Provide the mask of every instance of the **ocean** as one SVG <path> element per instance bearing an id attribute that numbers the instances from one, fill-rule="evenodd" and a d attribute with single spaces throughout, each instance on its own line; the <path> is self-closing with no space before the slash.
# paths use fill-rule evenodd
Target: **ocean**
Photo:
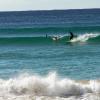
<path id="1" fill-rule="evenodd" d="M 100 9 L 76 9 L 72 10 L 54 10 L 32 11 L 24 11 L 0 12 L 0 100 L 100 100 Z M 75 37 L 70 41 L 70 33 L 68 32 L 73 32 Z"/>

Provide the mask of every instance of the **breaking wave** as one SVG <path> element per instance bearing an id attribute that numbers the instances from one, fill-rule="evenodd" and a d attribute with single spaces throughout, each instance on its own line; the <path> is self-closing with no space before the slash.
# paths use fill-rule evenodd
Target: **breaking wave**
<path id="1" fill-rule="evenodd" d="M 95 34 L 89 33 L 91 34 L 86 33 L 88 34 L 83 34 L 76 37 L 71 40 L 70 42 L 85 42 L 89 40 L 89 41 L 94 40 L 92 41 L 96 42 L 96 40 L 100 40 L 100 34 Z"/>
<path id="2" fill-rule="evenodd" d="M 51 44 L 53 44 L 55 41 L 55 39 L 57 43 L 62 44 L 68 43 L 71 42 L 88 42 L 95 43 L 100 42 L 100 34 L 86 33 L 87 34 L 83 34 L 79 35 L 71 40 L 69 40 L 69 37 L 71 36 L 65 35 L 54 35 L 45 37 L 41 36 L 33 37 L 0 37 L 0 44 L 37 44 L 35 45 L 40 44 L 44 44 L 42 45 L 48 44 L 46 45 Z"/>
<path id="3" fill-rule="evenodd" d="M 0 79 L 0 100 L 39 100 L 37 99 L 42 100 L 85 100 L 83 99 L 90 100 L 100 100 L 100 94 L 99 96 L 100 90 L 100 82 L 97 80 L 88 80 L 90 81 L 82 80 L 74 80 L 66 78 L 59 78 L 56 73 L 51 73 L 46 76 L 42 77 L 44 76 L 30 75 L 20 75 L 20 76 L 16 78 L 12 78 L 7 80 Z"/>

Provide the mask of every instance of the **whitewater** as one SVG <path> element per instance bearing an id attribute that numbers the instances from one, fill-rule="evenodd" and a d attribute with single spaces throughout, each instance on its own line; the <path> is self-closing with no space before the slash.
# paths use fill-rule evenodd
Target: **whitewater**
<path id="1" fill-rule="evenodd" d="M 85 42 L 89 40 L 90 39 L 96 38 L 96 37 L 100 36 L 100 34 L 94 34 L 90 33 L 88 34 L 87 32 L 86 34 L 80 35 L 76 37 L 69 41 L 72 42 Z"/>
<path id="2" fill-rule="evenodd" d="M 77 9 L 75 10 L 66 10 L 34 11 L 0 12 L 0 100 L 100 100 L 100 9 Z M 69 32 L 73 33 L 75 37 L 71 41 Z"/>
<path id="3" fill-rule="evenodd" d="M 44 36 L 15 36 L 17 37 L 13 36 L 4 36 L 0 37 L 0 39 L 1 43 L 9 45 L 10 43 L 10 45 L 13 44 L 20 44 L 18 45 L 25 44 L 30 44 L 28 45 L 33 44 L 38 44 L 36 45 L 40 44 L 44 45 L 49 44 L 47 45 L 51 44 L 55 44 L 53 43 L 58 42 L 58 44 L 73 43 L 80 43 L 84 42 L 85 44 L 85 42 L 90 43 L 88 42 L 95 43 L 96 42 L 97 44 L 100 40 L 100 34 L 98 33 L 83 33 L 85 34 L 80 34 L 75 37 L 71 40 L 68 38 L 70 38 L 70 34 L 68 35 L 69 34 L 65 35 L 67 34 L 59 35 L 60 34 L 56 35 L 58 34 L 54 35 L 48 35 L 48 37 Z"/>
<path id="4" fill-rule="evenodd" d="M 71 79 L 71 78 L 60 78 L 59 75 L 56 74 L 56 72 L 52 72 L 45 76 L 36 75 L 30 75 L 28 73 L 27 74 L 26 73 L 25 74 L 24 73 L 15 77 L 12 78 L 9 78 L 9 79 L 0 79 L 0 100 L 100 100 L 100 82 L 99 79 L 98 80 L 94 79 L 94 80 L 91 79 L 91 80 L 75 80 L 75 79 Z M 66 36 L 66 35 L 55 35 L 56 37 L 59 37 L 57 41 L 59 45 L 60 43 L 72 43 L 73 45 L 75 43 L 81 44 L 81 43 L 95 43 L 99 42 L 100 34 L 99 33 L 93 34 L 93 33 L 86 33 L 86 34 L 81 34 L 69 41 L 69 36 Z M 11 41 L 15 44 L 15 43 L 18 43 L 21 44 L 21 42 L 23 43 L 24 41 L 26 41 L 26 43 L 29 43 L 29 41 L 26 40 L 30 40 L 31 43 L 34 39 L 40 39 L 44 41 L 35 41 L 33 44 L 36 43 L 38 45 L 38 43 L 42 43 L 43 45 L 46 45 L 44 44 L 45 43 L 47 44 L 50 43 L 50 46 L 54 42 L 56 41 L 52 39 L 53 36 L 51 36 L 48 38 L 48 40 L 45 37 L 2 37 L 3 41 L 7 40 L 7 41 L 10 40 L 10 42 L 7 42 L 7 44 L 10 44 L 11 45 Z M 16 38 L 18 40 L 14 43 L 14 39 Z M 30 40 L 30 38 L 32 38 L 32 40 Z M 23 42 L 22 42 L 22 39 L 23 39 Z M 19 40 L 21 40 L 20 42 Z M 29 38 L 29 39 L 26 38 Z"/>
<path id="5" fill-rule="evenodd" d="M 79 80 L 74 80 L 67 78 L 59 78 L 58 76 L 55 72 L 51 72 L 53 73 L 50 73 L 46 76 L 41 77 L 41 76 L 36 75 L 32 75 L 24 74 L 19 76 L 15 78 L 12 78 L 8 80 L 4 80 L 0 79 L 0 100 L 99 100 L 100 98 L 100 84 L 99 80 Z"/>

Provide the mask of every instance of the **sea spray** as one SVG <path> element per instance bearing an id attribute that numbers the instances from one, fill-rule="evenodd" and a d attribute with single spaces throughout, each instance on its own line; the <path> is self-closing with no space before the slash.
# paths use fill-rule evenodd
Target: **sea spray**
<path id="1" fill-rule="evenodd" d="M 88 99 L 89 95 L 90 94 L 95 96 L 97 95 L 93 95 L 97 93 L 97 94 L 100 93 L 100 84 L 99 82 L 95 80 L 96 81 L 90 80 L 91 81 L 86 81 L 86 83 L 80 80 L 81 81 L 72 80 L 68 78 L 59 78 L 57 74 L 55 73 L 51 73 L 46 76 L 30 75 L 21 75 L 18 77 L 6 80 L 0 79 L 0 97 L 3 98 L 3 97 L 8 98 L 8 97 L 12 100 L 14 100 L 11 98 L 18 98 L 15 100 L 23 100 L 24 97 L 29 98 L 24 100 L 31 100 L 32 98 L 38 98 L 39 100 L 43 100 L 41 98 L 50 98 L 48 99 L 53 100 L 53 98 L 55 98 L 54 100 L 60 100 L 62 98 L 62 100 L 64 100 L 63 98 L 66 98 L 66 100 L 75 100 L 76 96 L 80 97 L 79 98 L 83 96 L 84 99 L 84 96 L 87 96 Z M 57 97 L 60 98 L 60 99 L 57 99 Z M 72 99 L 68 99 L 69 98 L 74 98 Z M 4 100 L 4 99 L 0 99 L 0 100 Z M 9 100 L 10 99 L 5 99 L 7 100 Z M 77 99 L 80 100 L 82 99 Z M 43 99 L 45 100 L 47 99 Z M 31 99 L 30 98 L 31 96 Z M 21 99 L 18 99 L 19 98 Z"/>
<path id="2" fill-rule="evenodd" d="M 98 90 L 100 85 L 100 83 L 96 81 L 95 82 L 96 85 L 95 86 L 93 85 L 94 83 L 93 84 L 94 81 L 87 82 L 87 84 L 85 84 L 81 82 L 77 82 L 77 81 L 66 78 L 64 78 L 60 79 L 55 73 L 52 73 L 44 77 L 40 76 L 34 76 L 36 75 L 30 76 L 20 76 L 16 78 L 7 80 L 2 80 L 1 78 L 0 83 L 0 89 L 2 90 L 1 93 L 4 90 L 9 93 L 22 95 L 23 94 L 31 94 L 38 95 L 55 96 L 64 96 L 77 95 L 81 95 L 88 91 L 95 92 L 94 90 L 96 89 L 96 91 L 100 92 L 100 90 Z"/>
<path id="3" fill-rule="evenodd" d="M 100 35 L 100 34 L 87 33 L 85 34 L 83 34 L 79 35 L 71 40 L 70 42 L 85 42 L 90 39 L 93 38 L 94 38 Z"/>

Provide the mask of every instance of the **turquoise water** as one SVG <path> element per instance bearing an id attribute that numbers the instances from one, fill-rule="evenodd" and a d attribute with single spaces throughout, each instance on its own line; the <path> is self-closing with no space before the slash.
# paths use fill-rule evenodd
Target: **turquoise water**
<path id="1" fill-rule="evenodd" d="M 90 41 L 81 42 L 67 43 L 64 38 L 64 40 L 52 41 L 54 40 L 44 38 L 42 39 L 38 37 L 36 40 L 33 39 L 35 38 L 29 39 L 31 38 L 24 40 L 24 38 L 18 39 L 18 40 L 14 38 L 15 39 L 3 39 L 2 43 L 6 45 L 2 45 L 1 43 L 0 56 L 0 66 L 1 72 L 0 70 L 1 77 L 7 78 L 5 77 L 11 77 L 17 74 L 29 72 L 27 73 L 36 73 L 44 75 L 50 72 L 55 71 L 61 75 L 61 76 L 74 78 L 77 79 L 92 79 L 99 78 L 100 73 L 99 72 L 99 68 L 100 60 L 99 62 L 100 54 L 99 56 L 100 50 L 98 41 L 94 40 Z M 39 42 L 37 39 L 40 39 Z M 4 42 L 8 42 L 9 43 L 4 43 Z M 35 43 L 32 43 L 33 42 Z"/>
<path id="2" fill-rule="evenodd" d="M 70 77 L 74 79 L 94 79 L 99 78 L 99 70 L 100 60 L 99 62 L 100 56 L 99 57 L 100 50 L 100 46 L 99 48 L 100 42 L 100 35 L 99 37 L 100 29 L 100 24 L 99 9 L 92 9 L 90 10 L 75 10 L 43 11 L 37 11 L 31 12 L 33 11 L 23 12 L 1 12 L 0 17 L 0 49 L 0 70 L 0 77 L 3 78 L 9 78 L 17 75 L 23 73 L 36 73 L 40 75 L 44 75 L 50 72 L 54 71 L 58 73 L 60 77 Z M 74 41 L 70 42 L 69 38 L 70 36 L 69 31 L 72 31 L 77 37 L 78 38 Z M 59 38 L 58 41 L 54 41 L 52 37 L 56 36 Z M 47 39 L 46 37 L 47 34 Z"/>
<path id="3" fill-rule="evenodd" d="M 45 100 L 61 100 L 64 96 L 64 100 L 81 100 L 81 97 L 88 99 L 86 100 L 91 100 L 91 98 L 95 98 L 92 100 L 100 100 L 100 96 L 92 94 L 87 93 L 99 93 L 99 88 L 100 84 L 97 82 L 100 77 L 100 13 L 100 9 L 93 9 L 89 10 L 87 9 L 85 10 L 69 10 L 47 11 L 38 11 L 16 12 L 0 12 L 0 89 L 2 90 L 0 93 L 0 100 L 14 100 L 15 97 L 18 100 L 35 100 L 39 99 L 42 100 L 42 98 Z M 70 41 L 69 38 L 70 36 L 69 31 L 72 31 L 76 37 Z M 55 35 L 58 39 L 56 42 L 54 38 Z M 86 85 L 81 80 L 86 81 Z M 81 84 L 76 82 L 77 81 L 81 81 Z M 77 94 L 80 96 L 76 99 Z M 56 98 L 52 98 L 53 95 Z"/>

